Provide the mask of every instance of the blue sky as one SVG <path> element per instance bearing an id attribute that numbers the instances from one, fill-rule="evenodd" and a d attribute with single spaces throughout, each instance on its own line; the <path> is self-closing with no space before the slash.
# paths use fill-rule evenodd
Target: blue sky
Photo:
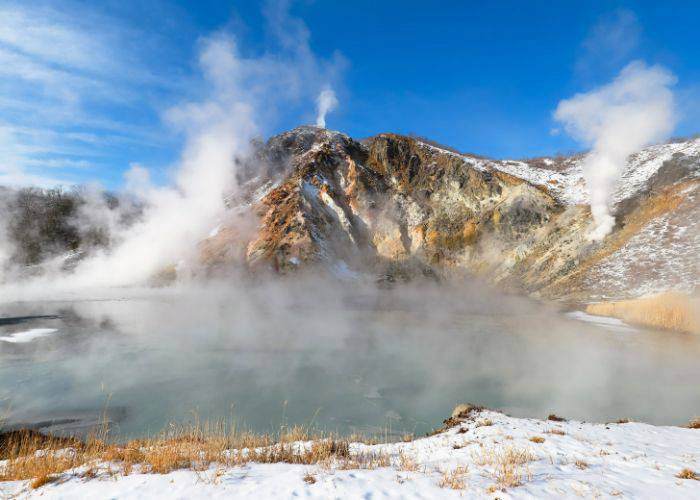
<path id="1" fill-rule="evenodd" d="M 187 125 L 172 126 L 171 111 L 202 100 L 218 77 L 204 75 L 199 59 L 204 41 L 222 35 L 236 42 L 238 56 L 250 74 L 235 92 L 251 91 L 257 132 L 265 136 L 315 119 L 315 97 L 325 85 L 335 89 L 340 106 L 327 117 L 328 126 L 359 138 L 386 131 L 420 134 L 464 151 L 496 157 L 528 157 L 576 150 L 581 147 L 560 130 L 551 116 L 559 101 L 608 82 L 628 63 L 636 59 L 666 67 L 679 79 L 674 91 L 679 112 L 676 135 L 700 133 L 700 45 L 697 41 L 700 7 L 694 2 L 673 2 L 673 7 L 661 2 L 436 2 L 400 1 L 313 1 L 285 2 L 163 1 L 45 2 L 0 0 L 0 184 L 48 184 L 98 181 L 110 188 L 120 188 L 124 172 L 135 164 L 150 168 L 157 182 L 168 182 L 168 173 L 181 154 Z"/>

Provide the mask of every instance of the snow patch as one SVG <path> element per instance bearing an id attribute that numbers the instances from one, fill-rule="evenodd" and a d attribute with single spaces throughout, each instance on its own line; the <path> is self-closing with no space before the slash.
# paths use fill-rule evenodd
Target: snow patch
<path id="1" fill-rule="evenodd" d="M 57 329 L 49 328 L 36 328 L 28 330 L 14 333 L 0 337 L 0 341 L 10 343 L 28 343 L 36 339 L 48 336 L 57 331 Z"/>
<path id="2" fill-rule="evenodd" d="M 582 311 L 574 311 L 566 314 L 566 316 L 576 320 L 594 324 L 605 328 L 605 330 L 629 333 L 639 331 L 621 320 L 616 318 L 607 317 L 595 315 L 592 315 Z"/>

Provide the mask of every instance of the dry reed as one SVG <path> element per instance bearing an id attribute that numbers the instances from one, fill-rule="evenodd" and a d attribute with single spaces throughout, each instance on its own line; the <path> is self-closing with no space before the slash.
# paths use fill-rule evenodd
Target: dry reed
<path id="1" fill-rule="evenodd" d="M 179 469 L 206 470 L 213 465 L 234 466 L 250 462 L 271 463 L 317 464 L 342 469 L 368 469 L 390 465 L 388 457 L 377 453 L 351 453 L 349 441 L 320 433 L 313 434 L 303 427 L 284 429 L 275 434 L 257 434 L 237 431 L 235 427 L 219 423 L 202 425 L 170 426 L 167 431 L 156 437 L 119 443 L 108 441 L 106 427 L 80 441 L 46 437 L 36 433 L 19 433 L 7 437 L 0 447 L 0 452 L 6 461 L 0 471 L 0 481 L 31 480 L 31 488 L 37 488 L 54 481 L 66 472 L 78 473 L 77 468 L 88 468 L 81 474 L 85 477 L 94 477 L 104 472 L 128 475 L 134 471 L 145 473 L 164 474 Z"/>
<path id="2" fill-rule="evenodd" d="M 686 333 L 700 334 L 700 298 L 678 293 L 670 292 L 650 297 L 613 302 L 594 303 L 587 306 L 586 311 L 591 314 L 618 318 L 632 324 Z"/>

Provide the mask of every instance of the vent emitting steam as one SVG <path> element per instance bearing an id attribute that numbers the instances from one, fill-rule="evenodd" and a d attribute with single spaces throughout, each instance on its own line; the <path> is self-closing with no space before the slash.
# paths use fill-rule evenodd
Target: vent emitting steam
<path id="1" fill-rule="evenodd" d="M 334 91 L 329 88 L 327 88 L 321 91 L 317 99 L 317 108 L 318 112 L 316 120 L 316 126 L 323 128 L 326 128 L 326 115 L 337 107 L 338 103 L 338 100 Z"/>
<path id="2" fill-rule="evenodd" d="M 590 240 L 601 240 L 612 231 L 615 221 L 610 209 L 611 197 L 630 154 L 652 143 L 664 140 L 672 133 L 675 124 L 673 92 L 669 88 L 677 82 L 675 76 L 663 66 L 647 66 L 644 62 L 636 61 L 626 66 L 612 82 L 589 92 L 578 94 L 559 103 L 554 115 L 555 119 L 563 123 L 566 130 L 574 138 L 592 149 L 584 159 L 582 167 L 589 194 L 594 227 L 589 234 Z"/>

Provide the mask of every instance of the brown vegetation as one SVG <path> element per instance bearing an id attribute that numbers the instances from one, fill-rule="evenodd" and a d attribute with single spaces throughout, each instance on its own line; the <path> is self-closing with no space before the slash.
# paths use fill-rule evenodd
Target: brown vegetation
<path id="1" fill-rule="evenodd" d="M 563 430 L 555 428 L 544 431 L 546 434 L 565 435 L 567 434 L 563 431 Z"/>
<path id="2" fill-rule="evenodd" d="M 700 481 L 700 477 L 697 473 L 692 470 L 688 468 L 684 468 L 675 476 L 681 479 L 687 479 L 696 480 Z"/>
<path id="3" fill-rule="evenodd" d="M 207 424 L 175 427 L 155 438 L 135 440 L 124 443 L 111 443 L 106 440 L 107 431 L 101 431 L 83 441 L 49 438 L 37 433 L 15 433 L 7 437 L 2 446 L 3 458 L 7 460 L 0 473 L 0 481 L 19 480 L 32 480 L 31 487 L 37 488 L 57 479 L 61 473 L 83 466 L 88 466 L 87 476 L 97 476 L 102 471 L 127 475 L 136 469 L 140 472 L 163 474 L 179 469 L 205 470 L 213 464 L 232 466 L 250 462 L 273 463 L 317 464 L 347 469 L 369 469 L 389 465 L 388 457 L 372 453 L 351 453 L 349 441 L 337 439 L 332 435 L 310 434 L 306 428 L 298 427 L 283 430 L 274 435 L 242 432 L 223 424 Z"/>
<path id="4" fill-rule="evenodd" d="M 56 480 L 57 478 L 52 476 L 46 475 L 42 475 L 37 477 L 30 483 L 30 487 L 33 489 L 37 489 L 47 484 Z"/>
<path id="5" fill-rule="evenodd" d="M 500 448 L 486 448 L 474 457 L 475 462 L 480 465 L 489 465 L 493 466 L 492 474 L 498 486 L 503 488 L 520 486 L 531 475 L 526 465 L 531 461 L 535 460 L 535 456 L 528 450 L 508 446 Z"/>
<path id="6" fill-rule="evenodd" d="M 457 490 L 460 489 L 464 489 L 466 485 L 465 484 L 464 477 L 468 474 L 468 469 L 465 467 L 458 467 L 452 471 L 444 472 L 441 480 L 438 485 L 443 488 L 448 488 Z"/>
<path id="7" fill-rule="evenodd" d="M 700 298 L 678 293 L 664 293 L 657 296 L 613 302 L 589 304 L 586 309 L 588 313 L 597 315 L 615 317 L 632 324 L 686 333 L 693 333 L 700 334 Z"/>

